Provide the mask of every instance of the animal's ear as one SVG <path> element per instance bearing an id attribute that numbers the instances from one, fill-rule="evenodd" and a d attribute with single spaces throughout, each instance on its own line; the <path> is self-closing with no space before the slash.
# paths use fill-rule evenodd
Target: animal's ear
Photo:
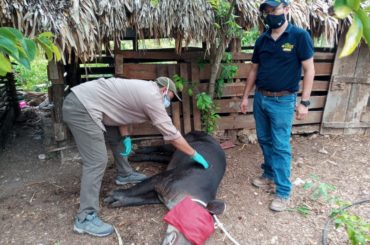
<path id="1" fill-rule="evenodd" d="M 226 205 L 223 201 L 219 200 L 213 200 L 208 203 L 206 208 L 211 214 L 220 215 L 226 210 Z"/>

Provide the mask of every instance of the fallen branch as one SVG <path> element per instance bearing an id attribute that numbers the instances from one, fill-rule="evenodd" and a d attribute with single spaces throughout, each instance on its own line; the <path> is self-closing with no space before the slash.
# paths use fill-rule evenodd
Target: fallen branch
<path id="1" fill-rule="evenodd" d="M 46 152 L 48 153 L 55 152 L 64 150 L 76 147 L 76 145 L 72 145 L 71 146 L 67 146 L 51 149 Z"/>
<path id="2" fill-rule="evenodd" d="M 31 205 L 32 203 L 32 202 L 36 193 L 37 192 L 34 192 L 29 202 Z"/>

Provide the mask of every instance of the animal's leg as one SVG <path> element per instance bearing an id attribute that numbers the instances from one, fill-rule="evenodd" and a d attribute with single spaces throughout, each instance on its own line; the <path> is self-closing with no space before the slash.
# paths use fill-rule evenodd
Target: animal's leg
<path id="1" fill-rule="evenodd" d="M 137 206 L 151 204 L 157 204 L 161 203 L 158 197 L 156 192 L 152 191 L 141 195 L 131 196 L 125 196 L 124 192 L 123 191 L 125 190 L 117 190 L 114 195 L 112 195 L 108 197 L 104 200 L 106 204 L 107 204 L 111 207 L 120 207 Z"/>
<path id="2" fill-rule="evenodd" d="M 111 204 L 118 201 L 116 206 L 124 206 L 127 198 L 129 204 L 134 203 L 141 203 L 145 198 L 148 203 L 160 203 L 154 188 L 156 183 L 164 180 L 167 176 L 171 174 L 172 171 L 165 171 L 165 172 L 155 175 L 141 182 L 130 188 L 126 189 L 121 189 L 115 190 L 104 199 L 104 203 Z"/>
<path id="3" fill-rule="evenodd" d="M 129 161 L 132 162 L 152 162 L 163 163 L 167 164 L 170 162 L 171 158 L 172 157 L 167 155 L 147 154 L 137 154 L 137 153 L 129 157 Z"/>

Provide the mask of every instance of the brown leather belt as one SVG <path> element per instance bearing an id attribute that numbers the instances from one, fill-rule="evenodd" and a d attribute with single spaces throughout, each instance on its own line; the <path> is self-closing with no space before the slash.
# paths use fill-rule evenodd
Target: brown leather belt
<path id="1" fill-rule="evenodd" d="M 256 90 L 262 94 L 262 95 L 272 97 L 279 97 L 287 95 L 294 93 L 289 91 L 284 90 L 286 91 L 281 91 L 275 92 L 264 90 L 259 88 Z"/>

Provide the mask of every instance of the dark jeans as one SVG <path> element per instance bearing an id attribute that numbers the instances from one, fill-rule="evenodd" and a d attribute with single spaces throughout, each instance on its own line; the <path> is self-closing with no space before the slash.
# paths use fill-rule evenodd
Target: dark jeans
<path id="1" fill-rule="evenodd" d="M 283 198 L 289 198 L 291 190 L 290 174 L 291 170 L 291 153 L 290 138 L 294 112 L 296 99 L 296 94 L 292 94 L 279 97 L 271 97 L 262 95 L 260 92 L 256 92 L 253 107 L 256 124 L 256 129 L 258 141 L 262 150 L 264 158 L 264 162 L 261 166 L 263 170 L 263 176 L 274 181 L 276 185 L 276 196 Z"/>

